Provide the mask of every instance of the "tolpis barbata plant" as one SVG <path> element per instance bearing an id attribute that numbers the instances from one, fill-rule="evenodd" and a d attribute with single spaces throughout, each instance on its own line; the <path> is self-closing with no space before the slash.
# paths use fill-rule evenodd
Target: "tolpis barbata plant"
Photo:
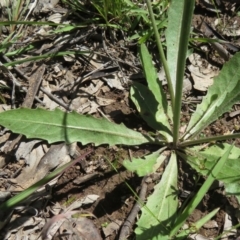
<path id="1" fill-rule="evenodd" d="M 36 138 L 45 139 L 50 143 L 64 141 L 68 143 L 77 142 L 84 144 L 93 143 L 97 146 L 101 144 L 118 145 L 129 145 L 154 144 L 159 146 L 158 150 L 142 158 L 133 158 L 132 161 L 125 160 L 123 164 L 130 171 L 136 172 L 139 176 L 145 176 L 155 172 L 167 158 L 167 165 L 159 183 L 155 185 L 154 191 L 148 198 L 146 204 L 142 206 L 142 212 L 137 224 L 135 231 L 137 239 L 184 239 L 192 232 L 196 232 L 199 228 L 216 214 L 219 209 L 215 209 L 188 229 L 182 230 L 183 224 L 202 199 L 214 180 L 221 180 L 224 184 L 227 195 L 235 195 L 239 201 L 240 186 L 239 181 L 240 163 L 240 149 L 232 145 L 225 143 L 226 140 L 240 137 L 239 133 L 220 136 L 206 137 L 200 137 L 200 133 L 210 124 L 215 121 L 231 108 L 236 103 L 240 101 L 240 53 L 235 54 L 224 66 L 205 96 L 192 115 L 184 133 L 180 134 L 182 97 L 182 89 L 191 23 L 195 2 L 194 0 L 172 0 L 168 12 L 168 24 L 166 35 L 167 56 L 165 58 L 151 7 L 150 0 L 146 0 L 148 7 L 157 44 L 167 79 L 170 101 L 168 101 L 153 65 L 151 56 L 143 43 L 140 47 L 140 55 L 147 82 L 147 86 L 137 82 L 133 83 L 130 93 L 131 98 L 140 114 L 150 127 L 156 131 L 156 136 L 145 134 L 129 129 L 122 124 L 118 125 L 103 119 L 96 119 L 91 116 L 80 115 L 76 112 L 66 113 L 59 110 L 49 111 L 41 109 L 19 109 L 7 111 L 0 114 L 0 124 L 14 132 L 26 135 L 29 138 Z M 183 208 L 178 209 L 177 187 L 178 167 L 177 160 L 180 156 L 193 168 L 203 176 L 207 176 L 206 180 L 197 193 Z"/>

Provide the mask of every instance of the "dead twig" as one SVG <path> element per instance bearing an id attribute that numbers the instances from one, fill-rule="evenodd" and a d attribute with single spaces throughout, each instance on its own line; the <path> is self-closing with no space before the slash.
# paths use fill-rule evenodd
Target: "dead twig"
<path id="1" fill-rule="evenodd" d="M 69 106 L 59 99 L 46 90 L 45 88 L 41 86 L 40 89 L 43 93 L 47 95 L 49 98 L 57 103 L 61 106 L 65 108 L 66 110 L 70 111 L 72 110 Z M 30 82 L 30 78 L 25 75 L 20 69 L 15 66 L 14 67 L 14 68 L 19 75 L 29 82 Z M 29 91 L 26 88 L 22 87 L 20 83 L 15 79 L 15 81 L 16 85 L 26 92 Z M 7 62 L 11 62 L 11 60 L 7 57 L 3 55 L 3 57 Z M 35 97 L 35 99 L 39 101 L 43 104 L 45 105 L 42 101 Z"/>
<path id="2" fill-rule="evenodd" d="M 118 240 L 125 240 L 129 236 L 134 223 L 138 213 L 140 210 L 142 206 L 142 204 L 140 203 L 144 202 L 146 196 L 147 190 L 147 184 L 145 181 L 147 177 L 143 177 L 141 188 L 138 201 L 136 203 L 132 209 L 131 213 L 129 215 L 123 224 L 121 228 L 121 229 Z"/>
<path id="3" fill-rule="evenodd" d="M 28 92 L 28 89 L 27 89 L 21 85 L 21 84 L 7 68 L 0 62 L 1 69 L 6 73 L 11 81 L 12 81 L 13 85 L 13 86 L 17 86 L 18 87 L 26 93 Z M 23 72 L 21 72 L 16 66 L 15 68 L 16 72 L 17 72 L 28 81 L 30 81 L 30 79 L 26 76 L 25 76 Z M 34 99 L 40 103 L 40 104 L 45 105 L 39 98 L 35 96 Z M 10 59 L 7 57 L 3 55 L 3 58 L 8 62 L 10 62 Z"/>

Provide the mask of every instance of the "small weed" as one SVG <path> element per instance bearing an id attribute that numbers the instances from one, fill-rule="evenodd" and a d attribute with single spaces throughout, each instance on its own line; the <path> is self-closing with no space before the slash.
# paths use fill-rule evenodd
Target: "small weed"
<path id="1" fill-rule="evenodd" d="M 68 206 L 70 205 L 77 200 L 77 197 L 75 196 L 70 196 L 72 197 L 68 198 L 69 199 L 62 204 L 67 207 Z"/>

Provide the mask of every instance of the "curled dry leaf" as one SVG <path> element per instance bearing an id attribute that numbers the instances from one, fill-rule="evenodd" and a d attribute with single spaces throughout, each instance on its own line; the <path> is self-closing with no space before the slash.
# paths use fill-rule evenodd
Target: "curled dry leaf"
<path id="1" fill-rule="evenodd" d="M 222 237 L 222 238 L 220 239 L 225 240 L 229 239 L 230 236 L 236 236 L 237 231 L 236 229 L 232 229 L 233 225 L 233 223 L 231 218 L 226 212 L 225 217 L 225 221 L 223 229 L 225 233 L 226 232 Z"/>
<path id="2" fill-rule="evenodd" d="M 62 22 L 62 18 L 63 18 L 61 14 L 59 13 L 54 13 L 56 14 L 51 14 L 53 15 L 49 16 L 48 21 L 56 23 L 61 23 Z"/>
<path id="3" fill-rule="evenodd" d="M 112 235 L 113 233 L 118 231 L 122 224 L 122 221 L 118 220 L 113 220 L 115 221 L 110 223 L 105 227 L 103 228 L 103 232 L 106 238 Z"/>
<path id="4" fill-rule="evenodd" d="M 10 0 L 0 0 L 0 6 L 3 7 L 9 7 L 10 4 Z"/>
<path id="5" fill-rule="evenodd" d="M 83 205 L 89 204 L 94 202 L 100 197 L 97 195 L 91 194 L 93 195 L 89 195 L 82 199 L 79 199 L 70 205 L 63 213 L 56 215 L 50 219 L 44 227 L 42 231 L 42 239 L 61 239 L 62 234 L 66 235 L 70 237 L 70 236 L 74 239 L 78 240 L 79 239 L 83 240 L 94 239 L 98 240 L 102 239 L 99 233 L 97 228 L 95 226 L 92 221 L 84 217 L 72 218 L 72 214 L 80 213 L 80 211 L 73 211 L 73 209 L 79 208 Z"/>
<path id="6" fill-rule="evenodd" d="M 92 221 L 86 218 L 82 217 L 81 217 L 77 219 L 72 218 L 68 220 L 70 221 L 64 221 L 59 230 L 60 234 L 52 239 L 57 240 L 64 239 L 60 236 L 64 236 L 63 235 L 67 237 L 66 239 L 79 240 L 88 240 L 92 239 L 97 240 L 102 240 L 102 239 L 98 230 L 95 226 Z"/>
<path id="7" fill-rule="evenodd" d="M 95 202 L 99 197 L 99 195 L 91 194 L 89 195 L 88 195 L 82 199 L 79 199 L 75 201 L 69 206 L 68 206 L 66 211 L 70 211 L 81 207 L 84 205 L 91 204 Z"/>
<path id="8" fill-rule="evenodd" d="M 194 53 L 189 56 L 189 61 L 192 63 L 188 67 L 194 82 L 194 88 L 197 90 L 202 91 L 206 91 L 210 85 L 211 86 L 213 83 L 213 78 L 218 75 L 218 69 L 202 59 L 200 55 Z"/>
<path id="9" fill-rule="evenodd" d="M 202 226 L 205 228 L 218 228 L 218 224 L 215 220 L 211 220 L 209 221 Z"/>
<path id="10" fill-rule="evenodd" d="M 68 146 L 65 144 L 58 144 L 56 145 L 52 145 L 48 151 L 44 156 L 40 156 L 42 155 L 38 153 L 36 153 L 36 157 L 32 158 L 32 160 L 34 160 L 28 167 L 24 168 L 22 172 L 16 179 L 18 183 L 21 183 L 21 187 L 17 186 L 13 186 L 9 189 L 12 191 L 22 191 L 22 189 L 25 189 L 38 181 L 44 176 L 48 173 L 54 168 L 70 160 Z M 41 146 L 37 147 L 41 149 Z"/>

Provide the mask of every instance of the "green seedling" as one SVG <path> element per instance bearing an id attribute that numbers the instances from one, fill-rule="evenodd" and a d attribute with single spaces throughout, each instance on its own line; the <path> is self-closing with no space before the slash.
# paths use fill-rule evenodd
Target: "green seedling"
<path id="1" fill-rule="evenodd" d="M 63 0 L 64 3 L 71 8 L 73 13 L 84 22 L 95 24 L 102 27 L 109 27 L 113 28 L 120 29 L 127 32 L 127 36 L 129 36 L 129 40 L 133 40 L 137 39 L 141 42 L 145 42 L 154 35 L 151 26 L 151 22 L 148 16 L 148 11 L 145 4 L 140 1 L 120 0 L 110 1 L 112 0 L 95 0 L 85 3 L 80 2 L 76 0 Z M 153 2 L 152 4 L 154 11 L 156 19 L 156 23 L 159 31 L 164 32 L 167 25 L 167 11 L 169 0 L 165 0 L 163 1 Z M 91 16 L 91 20 L 82 17 L 83 14 L 87 16 Z"/>
<path id="2" fill-rule="evenodd" d="M 77 197 L 76 196 L 72 196 L 66 200 L 63 204 L 66 208 L 67 207 L 75 201 L 76 201 Z"/>
<path id="3" fill-rule="evenodd" d="M 72 9 L 72 10 L 77 16 L 83 18 L 77 13 L 79 12 L 83 13 L 87 15 L 91 15 L 92 21 L 92 23 L 102 22 L 100 21 L 102 20 L 108 25 L 114 22 L 118 22 L 118 25 L 122 20 L 124 23 L 125 19 L 126 13 L 129 9 L 127 4 L 125 0 L 117 0 L 113 1 L 109 0 L 94 0 L 87 3 L 82 3 L 76 0 L 63 0 L 64 3 Z"/>
<path id="4" fill-rule="evenodd" d="M 105 222 L 100 225 L 105 228 L 110 224 L 108 222 Z"/>
<path id="5" fill-rule="evenodd" d="M 9 2 L 6 7 L 6 9 L 8 16 L 8 20 L 11 21 L 19 21 L 23 20 L 23 15 L 27 12 L 28 6 L 30 1 L 29 0 L 25 1 L 21 0 L 17 0 L 15 1 Z M 14 25 L 10 25 L 10 33 L 12 33 L 16 31 L 16 29 L 17 25 L 13 24 Z M 18 28 L 18 32 L 21 32 L 19 31 L 22 27 L 21 25 L 19 30 Z"/>
<path id="6" fill-rule="evenodd" d="M 168 162 L 160 182 L 156 185 L 152 194 L 147 198 L 146 205 L 142 204 L 142 212 L 135 229 L 136 239 L 185 239 L 190 233 L 198 231 L 201 226 L 215 215 L 219 209 L 215 209 L 188 229 L 182 230 L 183 224 L 202 199 L 214 180 L 220 180 L 225 184 L 226 195 L 235 195 L 240 200 L 239 174 L 240 168 L 239 161 L 240 149 L 227 143 L 226 140 L 240 138 L 240 133 L 209 137 L 201 135 L 203 130 L 229 110 L 235 103 L 239 102 L 240 92 L 240 74 L 238 70 L 240 66 L 240 53 L 235 54 L 224 66 L 205 96 L 192 115 L 184 133 L 180 133 L 181 122 L 182 90 L 191 23 L 195 0 L 172 0 L 168 12 L 168 25 L 166 33 L 167 61 L 164 53 L 157 26 L 154 17 L 150 0 L 146 0 L 158 48 L 167 79 L 170 98 L 169 102 L 160 82 L 157 77 L 156 71 L 152 63 L 152 59 L 145 44 L 140 45 L 140 55 L 148 86 L 135 82 L 130 91 L 131 98 L 142 117 L 155 132 L 155 134 L 145 134 L 129 129 L 122 124 L 118 125 L 103 119 L 97 119 L 93 117 L 80 115 L 75 112 L 65 113 L 57 109 L 55 111 L 23 109 L 12 110 L 0 113 L 0 124 L 16 133 L 24 134 L 29 138 L 37 138 L 44 139 L 51 143 L 61 141 L 69 143 L 78 141 L 84 144 L 93 143 L 97 146 L 102 144 L 117 145 L 126 145 L 130 146 L 144 144 L 156 144 L 160 149 L 142 158 L 133 158 L 132 161 L 125 160 L 123 164 L 129 171 L 133 171 L 140 176 L 144 176 L 156 172 L 163 162 Z M 178 209 L 177 185 L 178 169 L 177 163 L 179 158 L 183 159 L 202 175 L 206 176 L 206 180 L 195 196 L 191 198 L 184 208 Z M 7 207 L 3 202 L 0 208 Z"/>

